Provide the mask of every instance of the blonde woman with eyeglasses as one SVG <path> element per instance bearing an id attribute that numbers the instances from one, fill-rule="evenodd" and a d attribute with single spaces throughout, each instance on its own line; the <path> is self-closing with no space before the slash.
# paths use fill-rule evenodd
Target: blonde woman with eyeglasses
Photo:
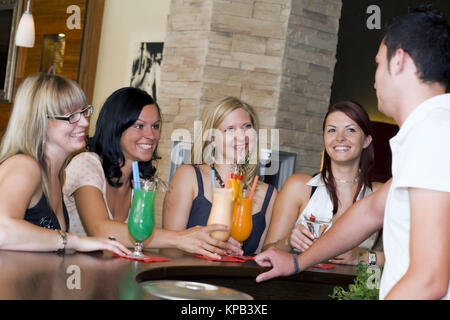
<path id="1" fill-rule="evenodd" d="M 89 124 L 88 119 L 93 110 L 92 106 L 88 106 L 85 95 L 78 85 L 73 81 L 57 75 L 35 74 L 25 79 L 18 90 L 9 123 L 0 147 L 0 249 L 24 251 L 54 251 L 62 253 L 67 249 L 82 251 L 109 250 L 119 254 L 130 254 L 130 251 L 119 242 L 107 239 L 77 236 L 68 233 L 69 219 L 62 197 L 60 174 L 65 161 L 72 153 L 85 147 L 85 132 Z"/>

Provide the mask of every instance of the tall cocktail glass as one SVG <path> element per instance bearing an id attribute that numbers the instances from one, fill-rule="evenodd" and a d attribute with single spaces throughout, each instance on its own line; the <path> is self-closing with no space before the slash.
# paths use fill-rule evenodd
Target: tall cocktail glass
<path id="1" fill-rule="evenodd" d="M 309 231 L 313 234 L 315 239 L 316 239 L 322 236 L 329 228 L 331 224 L 331 221 L 323 221 L 318 219 L 313 216 L 315 215 L 312 215 L 308 218 L 303 217 L 303 225 L 308 228 Z"/>
<path id="2" fill-rule="evenodd" d="M 227 188 L 223 189 L 219 188 L 213 188 L 213 197 L 212 206 L 208 220 L 206 225 L 218 224 L 225 225 L 231 228 L 232 223 L 233 197 L 233 192 L 231 188 Z M 210 234 L 214 238 L 221 241 L 227 241 L 230 235 L 230 231 L 215 231 Z"/>
<path id="3" fill-rule="evenodd" d="M 247 190 L 243 190 L 242 195 L 236 199 L 233 209 L 232 218 L 231 237 L 240 242 L 243 242 L 248 239 L 252 231 L 252 199 L 248 197 L 248 193 Z"/>
<path id="4" fill-rule="evenodd" d="M 143 247 L 142 242 L 150 237 L 154 228 L 154 208 L 155 190 L 156 186 L 155 183 L 146 183 L 145 180 L 141 180 L 142 189 L 134 189 L 132 205 L 128 221 L 128 232 L 135 241 L 135 249 L 133 253 L 133 257 L 143 257 L 142 251 Z"/>

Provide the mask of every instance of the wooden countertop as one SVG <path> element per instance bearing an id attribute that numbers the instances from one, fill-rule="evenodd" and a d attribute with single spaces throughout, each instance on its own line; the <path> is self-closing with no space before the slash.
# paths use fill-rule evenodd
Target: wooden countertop
<path id="1" fill-rule="evenodd" d="M 280 278 L 258 284 L 253 280 L 257 275 L 265 270 L 252 261 L 242 263 L 225 263 L 202 260 L 174 249 L 157 250 L 147 254 L 171 258 L 171 262 L 155 263 L 142 263 L 114 257 L 109 252 L 77 253 L 59 256 L 53 253 L 41 253 L 0 251 L 0 299 L 25 299 L 90 300 L 94 299 L 107 300 L 127 299 L 156 300 L 157 298 L 143 290 L 136 280 L 140 281 L 170 279 L 195 281 L 219 285 L 236 289 L 251 295 L 257 300 L 327 299 L 335 285 L 345 286 L 353 282 L 357 268 L 349 266 L 337 266 L 331 270 L 309 269 L 295 276 Z"/>

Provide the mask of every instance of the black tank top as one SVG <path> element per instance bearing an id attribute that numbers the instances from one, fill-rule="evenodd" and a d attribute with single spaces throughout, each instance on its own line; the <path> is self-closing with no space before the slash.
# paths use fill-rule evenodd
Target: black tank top
<path id="1" fill-rule="evenodd" d="M 265 214 L 273 192 L 274 186 L 269 184 L 260 213 L 252 214 L 252 231 L 249 238 L 243 243 L 243 247 L 244 255 L 253 255 L 257 249 L 262 235 L 266 227 L 266 223 Z M 199 169 L 194 166 L 198 184 L 198 195 L 193 201 L 187 226 L 189 228 L 199 225 L 206 226 L 209 215 L 212 205 L 210 201 L 205 198 L 204 193 L 202 176 Z"/>
<path id="2" fill-rule="evenodd" d="M 49 229 L 60 230 L 61 227 L 57 218 L 51 208 L 50 208 L 45 196 L 43 193 L 38 203 L 34 207 L 26 209 L 24 220 L 25 220 L 35 225 L 43 227 Z M 69 223 L 69 216 L 65 205 L 63 200 L 62 204 L 63 206 L 63 211 L 66 227 L 66 231 L 68 231 Z"/>

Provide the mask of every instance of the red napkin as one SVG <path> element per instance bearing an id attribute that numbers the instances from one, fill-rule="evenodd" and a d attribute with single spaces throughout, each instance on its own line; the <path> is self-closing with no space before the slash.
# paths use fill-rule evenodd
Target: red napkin
<path id="1" fill-rule="evenodd" d="M 314 265 L 313 268 L 321 269 L 326 270 L 332 269 L 335 268 L 335 265 L 331 264 L 319 263 L 321 264 Z"/>
<path id="2" fill-rule="evenodd" d="M 252 256 L 231 256 L 227 255 L 221 256 L 221 259 L 212 258 L 198 254 L 194 254 L 195 257 L 206 260 L 210 261 L 225 262 L 237 262 L 241 263 L 247 261 L 252 260 L 255 258 Z"/>
<path id="3" fill-rule="evenodd" d="M 127 259 L 132 260 L 143 262 L 168 262 L 172 260 L 168 258 L 163 258 L 151 256 L 147 256 L 145 255 L 142 257 L 136 257 L 125 255 L 121 255 L 114 253 L 113 256 Z"/>

